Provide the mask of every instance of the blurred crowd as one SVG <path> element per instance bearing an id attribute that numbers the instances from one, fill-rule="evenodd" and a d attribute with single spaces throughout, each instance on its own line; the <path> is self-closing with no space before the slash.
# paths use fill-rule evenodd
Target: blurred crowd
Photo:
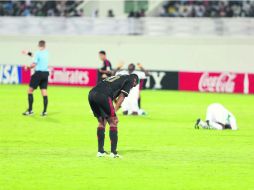
<path id="1" fill-rule="evenodd" d="M 61 1 L 35 1 L 28 0 L 24 1 L 0 1 L 0 16 L 64 16 L 68 17 L 73 16 L 83 16 L 83 11 L 82 9 L 78 10 L 78 5 L 83 2 L 81 1 L 67 1 L 69 0 Z"/>
<path id="2" fill-rule="evenodd" d="M 146 15 L 145 16 L 145 11 L 146 10 L 142 9 L 139 11 L 131 11 L 128 16 L 128 17 L 132 18 L 136 18 L 145 17 Z"/>
<path id="3" fill-rule="evenodd" d="M 168 1 L 164 2 L 163 6 L 160 12 L 160 16 L 171 17 L 254 17 L 254 1 L 238 0 L 226 0 L 222 1 L 222 0 L 218 1 L 202 0 L 170 0 L 172 1 Z"/>

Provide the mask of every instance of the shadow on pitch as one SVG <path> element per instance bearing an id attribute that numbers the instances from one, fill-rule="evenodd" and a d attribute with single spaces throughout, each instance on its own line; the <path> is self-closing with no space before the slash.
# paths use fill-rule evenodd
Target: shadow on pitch
<path id="1" fill-rule="evenodd" d="M 140 150 L 136 149 L 130 149 L 128 150 L 123 150 L 119 151 L 122 153 L 120 154 L 133 154 L 142 153 L 149 152 L 152 150 L 142 150 L 138 149 Z"/>
<path id="2" fill-rule="evenodd" d="M 33 118 L 33 119 L 38 121 L 40 118 L 40 121 L 54 123 L 59 123 L 61 122 L 57 119 L 53 118 L 54 116 L 60 113 L 61 112 L 51 112 L 50 114 L 45 117 L 42 117 L 38 115 L 30 117 L 32 118 Z"/>

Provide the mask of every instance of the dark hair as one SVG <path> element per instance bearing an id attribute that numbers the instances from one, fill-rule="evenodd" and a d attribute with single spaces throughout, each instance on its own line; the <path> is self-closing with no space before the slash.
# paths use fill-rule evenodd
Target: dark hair
<path id="1" fill-rule="evenodd" d="M 132 66 L 135 71 L 136 66 L 134 65 L 136 64 L 130 63 L 128 67 L 131 66 Z"/>
<path id="2" fill-rule="evenodd" d="M 98 52 L 100 53 L 99 54 L 107 55 L 105 54 L 107 53 L 103 50 L 102 50 Z"/>
<path id="3" fill-rule="evenodd" d="M 40 40 L 38 44 L 40 48 L 41 47 L 45 47 L 46 43 L 44 40 Z"/>
<path id="4" fill-rule="evenodd" d="M 138 75 L 134 74 L 131 74 L 129 75 L 132 80 L 135 78 L 136 79 L 137 83 L 139 83 L 139 79 Z"/>

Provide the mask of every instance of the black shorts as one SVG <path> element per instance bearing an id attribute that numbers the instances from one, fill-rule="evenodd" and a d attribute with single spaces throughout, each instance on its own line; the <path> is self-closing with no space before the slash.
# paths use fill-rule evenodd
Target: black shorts
<path id="1" fill-rule="evenodd" d="M 91 90 L 89 93 L 89 98 L 88 96 L 90 106 L 92 110 L 95 117 L 100 118 L 105 118 L 114 117 L 116 116 L 112 101 L 112 99 L 101 93 L 96 91 L 97 90 Z"/>
<path id="2" fill-rule="evenodd" d="M 32 76 L 30 82 L 29 86 L 34 89 L 37 89 L 38 86 L 40 86 L 40 89 L 47 89 L 48 84 L 48 80 L 49 72 L 36 71 Z"/>

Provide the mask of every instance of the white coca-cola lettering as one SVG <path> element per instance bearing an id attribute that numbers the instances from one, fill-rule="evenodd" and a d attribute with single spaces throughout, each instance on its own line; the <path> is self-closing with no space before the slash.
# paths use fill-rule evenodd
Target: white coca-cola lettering
<path id="1" fill-rule="evenodd" d="M 207 72 L 204 72 L 200 78 L 198 88 L 199 86 L 199 91 L 206 92 L 225 92 L 230 93 L 234 92 L 235 88 L 235 82 L 236 74 L 232 73 L 223 73 L 215 75 L 211 75 Z"/>

